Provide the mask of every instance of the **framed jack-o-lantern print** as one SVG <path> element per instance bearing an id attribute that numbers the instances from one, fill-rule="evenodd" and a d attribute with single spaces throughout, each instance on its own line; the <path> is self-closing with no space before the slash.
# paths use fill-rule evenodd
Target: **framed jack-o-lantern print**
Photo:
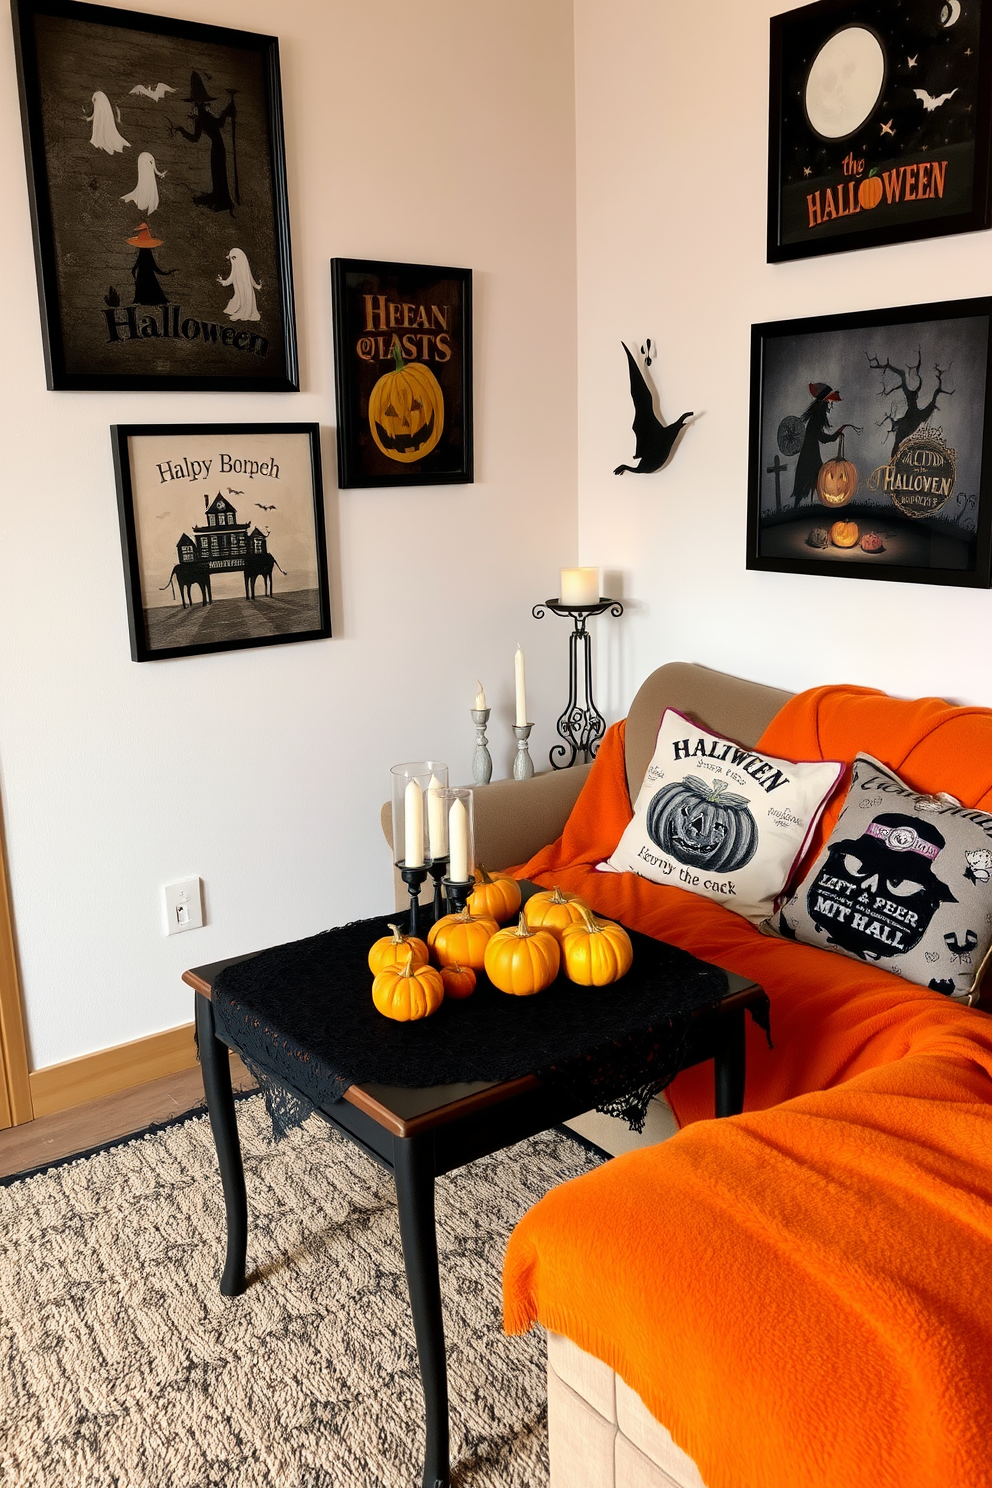
<path id="1" fill-rule="evenodd" d="M 473 476 L 472 403 L 472 275 L 465 269 L 339 258 L 332 261 L 338 465 L 340 487 L 369 487 L 472 482 Z"/>
<path id="2" fill-rule="evenodd" d="M 779 261 L 985 228 L 992 224 L 989 178 L 992 119 L 992 8 L 974 0 L 818 0 L 771 19 L 768 260 Z"/>
<path id="3" fill-rule="evenodd" d="M 992 297 L 768 323 L 752 327 L 748 540 L 747 565 L 751 569 L 988 588 L 992 582 Z"/>

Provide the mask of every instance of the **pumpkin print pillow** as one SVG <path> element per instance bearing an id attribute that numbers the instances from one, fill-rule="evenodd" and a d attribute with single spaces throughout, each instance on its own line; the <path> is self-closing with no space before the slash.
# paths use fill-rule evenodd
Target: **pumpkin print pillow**
<path id="1" fill-rule="evenodd" d="M 962 806 L 951 797 L 923 795 L 909 787 L 891 770 L 869 756 L 860 754 L 854 762 L 851 786 L 834 831 L 796 891 L 761 928 L 768 933 L 809 944 L 879 966 L 936 991 L 971 1001 L 992 942 L 992 815 Z"/>
<path id="2" fill-rule="evenodd" d="M 713 900 L 758 923 L 772 913 L 804 851 L 824 807 L 839 782 L 844 768 L 840 762 L 796 763 L 751 750 L 708 731 L 672 709 L 667 709 L 661 721 L 656 747 L 634 806 L 634 815 L 610 858 L 599 866 L 602 871 L 629 871 L 659 883 L 683 888 Z"/>

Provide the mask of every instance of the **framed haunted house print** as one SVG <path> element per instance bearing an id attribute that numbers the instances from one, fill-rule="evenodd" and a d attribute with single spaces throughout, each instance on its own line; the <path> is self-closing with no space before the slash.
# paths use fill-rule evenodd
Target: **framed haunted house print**
<path id="1" fill-rule="evenodd" d="M 14 0 L 14 22 L 48 381 L 52 389 L 153 389 L 290 391 L 298 388 L 277 42 L 272 37 L 65 0 Z"/>

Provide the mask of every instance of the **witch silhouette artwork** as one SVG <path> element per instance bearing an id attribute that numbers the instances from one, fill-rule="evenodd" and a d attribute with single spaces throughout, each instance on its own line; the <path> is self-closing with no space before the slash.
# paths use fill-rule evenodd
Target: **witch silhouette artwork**
<path id="1" fill-rule="evenodd" d="M 625 343 L 621 343 L 627 356 L 631 398 L 634 405 L 634 417 L 632 427 L 636 440 L 635 453 L 636 465 L 622 464 L 614 469 L 614 474 L 620 475 L 627 471 L 634 473 L 652 473 L 660 469 L 668 460 L 678 436 L 686 420 L 694 415 L 688 411 L 672 424 L 666 426 L 655 414 L 651 390 Z"/>
<path id="2" fill-rule="evenodd" d="M 210 143 L 209 163 L 211 176 L 211 190 L 194 195 L 193 202 L 216 212 L 228 211 L 234 216 L 234 206 L 240 203 L 236 148 L 236 121 L 237 113 L 234 97 L 235 90 L 227 89 L 229 100 L 219 113 L 214 113 L 209 106 L 218 99 L 208 93 L 200 73 L 192 71 L 189 94 L 185 101 L 191 105 L 192 131 L 169 121 L 170 135 L 178 135 L 196 145 L 205 134 Z M 224 132 L 230 122 L 231 168 L 233 183 L 228 171 L 228 153 Z"/>
<path id="3" fill-rule="evenodd" d="M 127 239 L 128 244 L 137 248 L 138 252 L 131 273 L 134 279 L 134 294 L 132 303 L 136 305 L 160 305 L 170 303 L 159 281 L 159 276 L 168 276 L 175 273 L 175 269 L 166 270 L 157 265 L 153 250 L 162 245 L 162 240 L 152 237 L 147 223 L 142 223 L 135 235 Z"/>
<path id="4" fill-rule="evenodd" d="M 841 394 L 827 383 L 820 382 L 808 384 L 813 400 L 800 417 L 790 416 L 783 420 L 778 429 L 778 444 L 782 453 L 790 456 L 798 454 L 791 499 L 795 507 L 808 497 L 812 499 L 817 490 L 817 482 L 822 463 L 821 446 L 841 443 L 846 430 L 851 429 L 860 434 L 862 428 L 849 424 L 841 424 L 835 431 L 830 428 L 830 405 L 841 401 Z"/>

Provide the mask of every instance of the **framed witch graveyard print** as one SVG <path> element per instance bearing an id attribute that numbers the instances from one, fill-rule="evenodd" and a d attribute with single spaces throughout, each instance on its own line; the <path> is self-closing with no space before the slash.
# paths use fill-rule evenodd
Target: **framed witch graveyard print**
<path id="1" fill-rule="evenodd" d="M 473 478 L 472 390 L 472 281 L 471 270 L 351 259 L 333 259 L 332 268 L 339 486 L 368 487 L 472 482 Z"/>
<path id="2" fill-rule="evenodd" d="M 48 383 L 52 389 L 150 389 L 290 391 L 298 388 L 277 42 L 271 37 L 65 0 L 14 0 L 15 31 Z"/>
<path id="3" fill-rule="evenodd" d="M 112 428 L 132 658 L 143 661 L 325 638 L 331 634 L 318 425 L 280 423 L 233 425 L 123 425 Z"/>
<path id="4" fill-rule="evenodd" d="M 992 126 L 992 10 L 977 0 L 821 0 L 771 19 L 768 260 L 777 261 L 990 227 L 992 219 L 989 173 Z"/>
<path id="5" fill-rule="evenodd" d="M 755 325 L 752 329 L 748 539 L 747 567 L 754 569 L 988 588 L 992 582 L 992 439 L 990 420 L 992 297 Z"/>

